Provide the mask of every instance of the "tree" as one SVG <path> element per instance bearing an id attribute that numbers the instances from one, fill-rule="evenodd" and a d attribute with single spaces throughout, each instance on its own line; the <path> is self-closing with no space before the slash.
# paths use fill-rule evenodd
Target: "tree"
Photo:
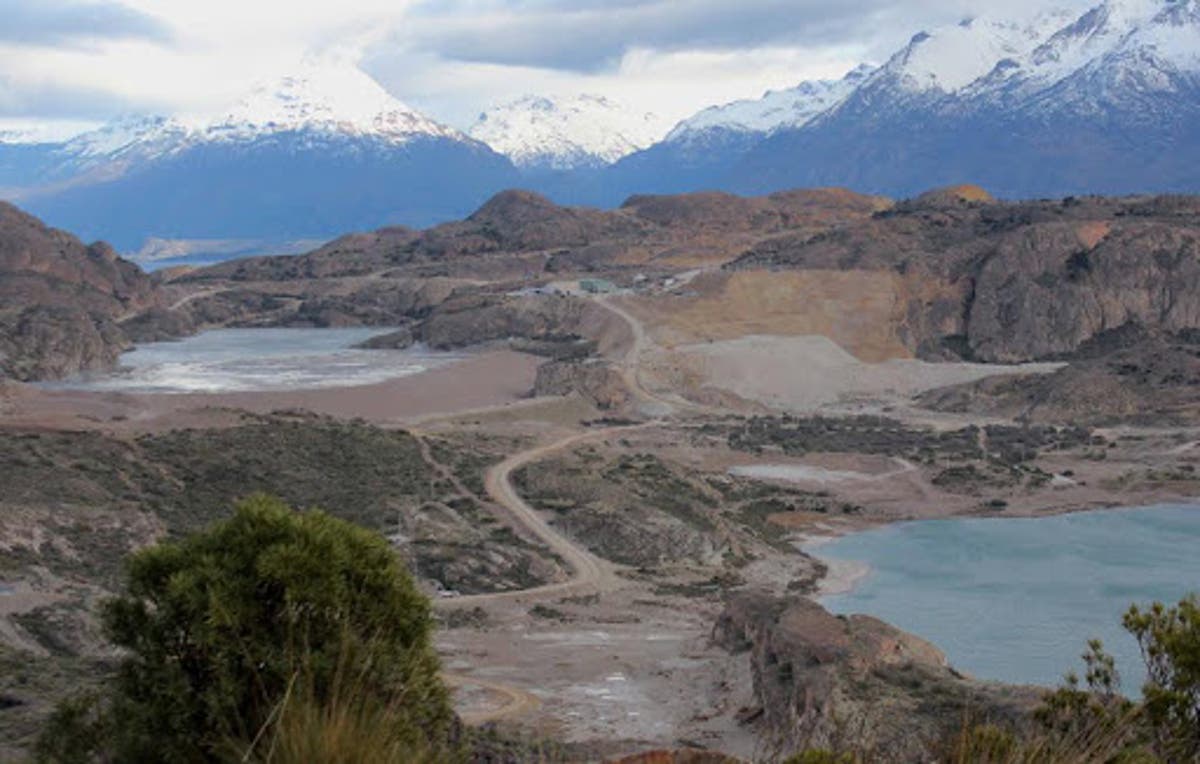
<path id="1" fill-rule="evenodd" d="M 1123 625 L 1137 638 L 1147 670 L 1148 679 L 1143 688 L 1144 712 L 1155 741 L 1155 746 L 1168 760 L 1189 761 L 1200 760 L 1200 600 L 1193 594 L 1172 608 L 1157 602 L 1144 610 L 1135 606 L 1124 616 Z"/>
<path id="2" fill-rule="evenodd" d="M 262 739 L 299 683 L 316 705 L 335 698 L 340 688 L 352 684 L 360 695 L 380 697 L 389 721 L 420 746 L 438 745 L 448 733 L 453 717 L 431 642 L 431 606 L 381 537 L 317 511 L 295 512 L 277 499 L 257 495 L 238 504 L 234 516 L 178 543 L 164 543 L 136 553 L 129 561 L 127 594 L 107 603 L 102 618 L 111 642 L 127 651 L 113 684 L 108 704 L 111 754 L 119 761 L 211 761 L 233 742 Z"/>
<path id="3" fill-rule="evenodd" d="M 1200 602 L 1194 594 L 1173 607 L 1155 602 L 1145 610 L 1135 605 L 1124 616 L 1123 625 L 1138 640 L 1147 674 L 1140 704 L 1121 696 L 1119 678 L 1113 658 L 1106 653 L 1098 640 L 1091 640 L 1083 657 L 1087 668 L 1083 686 L 1075 674 L 1068 674 L 1065 685 L 1046 697 L 1036 716 L 1055 741 L 1099 741 L 1121 761 L 1146 760 L 1173 762 L 1200 761 Z"/>

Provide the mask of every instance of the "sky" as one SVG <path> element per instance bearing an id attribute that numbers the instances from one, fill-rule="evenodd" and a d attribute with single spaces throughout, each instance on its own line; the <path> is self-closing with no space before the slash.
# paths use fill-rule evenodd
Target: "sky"
<path id="1" fill-rule="evenodd" d="M 503 0 L 15 0 L 0 0 L 0 127 L 43 125 L 70 132 L 82 125 L 132 113 L 198 114 L 221 109 L 256 83 L 286 74 L 307 57 L 326 56 L 355 61 L 395 96 L 454 128 L 467 128 L 484 108 L 525 95 L 597 94 L 674 122 L 712 104 L 753 97 L 809 79 L 838 77 L 861 62 L 881 63 L 916 32 L 984 13 L 996 5 L 990 0 Z M 1048 0 L 1007 0 L 1006 16 L 1052 7 Z"/>

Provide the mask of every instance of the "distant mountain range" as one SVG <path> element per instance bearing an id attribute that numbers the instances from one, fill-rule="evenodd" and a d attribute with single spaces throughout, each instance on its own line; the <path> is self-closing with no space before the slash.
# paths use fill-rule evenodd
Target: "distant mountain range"
<path id="1" fill-rule="evenodd" d="M 123 251 L 180 253 L 208 247 L 286 249 L 288 243 L 393 223 L 423 226 L 464 215 L 498 189 L 530 187 L 563 202 L 615 206 L 634 193 L 673 193 L 707 189 L 757 194 L 792 187 L 847 186 L 859 191 L 903 197 L 930 186 L 974 182 L 1005 198 L 1098 193 L 1200 191 L 1200 0 L 1108 0 L 1084 13 L 1057 11 L 1018 21 L 976 19 L 917 35 L 881 67 L 859 67 L 839 81 L 808 82 L 752 100 L 711 107 L 673 127 L 599 97 L 525 98 L 490 110 L 466 133 L 445 127 L 402 104 L 353 66 L 315 67 L 257 90 L 217 117 L 127 119 L 65 142 L 0 134 L 0 191 L 55 224 L 111 241 Z"/>
<path id="2" fill-rule="evenodd" d="M 1028 24 L 1003 24 L 975 21 L 931 34 L 920 34 L 842 102 L 801 128 L 779 131 L 754 147 L 724 181 L 742 191 L 779 185 L 841 184 L 903 196 L 929 186 L 969 180 L 1005 197 L 1038 197 L 1074 194 L 1182 191 L 1200 191 L 1200 0 L 1110 0 L 1079 16 L 1045 15 Z"/>
<path id="3" fill-rule="evenodd" d="M 428 118 L 395 99 L 365 73 L 350 65 L 312 65 L 292 76 L 259 86 L 223 114 L 185 118 L 128 118 L 62 143 L 0 143 L 0 188 L 10 188 L 6 196 L 57 225 L 77 231 L 86 239 L 103 238 L 127 252 L 148 246 L 162 251 L 164 240 L 190 243 L 201 250 L 207 241 L 262 240 L 264 248 L 299 239 L 323 239 L 348 230 L 377 227 L 382 222 L 425 226 L 468 213 L 499 189 L 520 184 L 521 177 L 511 162 L 480 142 Z M 180 246 L 164 248 L 178 254 Z"/>
<path id="4" fill-rule="evenodd" d="M 556 98 L 528 96 L 494 108 L 482 114 L 469 132 L 471 136 L 507 156 L 521 169 L 528 172 L 572 170 L 603 167 L 639 150 L 645 149 L 659 141 L 671 126 L 667 121 L 651 113 L 639 113 L 602 96 L 584 95 L 568 98 Z"/>

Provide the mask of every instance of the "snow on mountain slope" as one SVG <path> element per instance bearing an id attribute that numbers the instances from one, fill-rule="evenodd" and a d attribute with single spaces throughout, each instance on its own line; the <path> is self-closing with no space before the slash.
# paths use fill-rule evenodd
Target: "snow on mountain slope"
<path id="1" fill-rule="evenodd" d="M 680 141 L 714 129 L 748 133 L 769 133 L 784 127 L 801 127 L 817 115 L 833 106 L 847 96 L 867 78 L 874 68 L 864 63 L 839 80 L 822 80 L 805 82 L 793 88 L 779 91 L 769 91 L 760 99 L 738 101 L 720 106 L 709 107 L 677 125 L 667 137 L 666 141 Z"/>
<path id="2" fill-rule="evenodd" d="M 1007 74 L 1008 79 L 1019 82 L 1022 90 L 1029 92 L 1049 87 L 1085 69 L 1110 68 L 1124 60 L 1126 68 L 1145 71 L 1155 69 L 1200 70 L 1200 2 L 1196 0 L 1110 0 L 1088 11 L 1016 63 Z"/>
<path id="3" fill-rule="evenodd" d="M 469 132 L 471 136 L 510 158 L 519 168 L 565 170 L 606 165 L 654 143 L 664 135 L 670 124 L 653 114 L 635 112 L 607 98 L 587 94 L 572 97 L 556 98 L 527 96 L 484 112 Z"/>
<path id="4" fill-rule="evenodd" d="M 97 129 L 80 135 L 67 142 L 64 148 L 64 154 L 82 163 L 92 164 L 108 160 L 145 158 L 179 145 L 192 135 L 192 128 L 180 120 L 168 117 L 129 116 L 117 119 Z"/>
<path id="5" fill-rule="evenodd" d="M 1000 62 L 1022 58 L 1046 41 L 1075 15 L 1066 9 L 1042 14 L 1030 20 L 1017 21 L 980 18 L 966 20 L 956 25 L 918 34 L 880 70 L 876 78 L 888 78 L 896 82 L 908 92 L 917 93 L 931 92 L 956 93 L 993 71 Z"/>
<path id="6" fill-rule="evenodd" d="M 414 136 L 461 138 L 461 134 L 430 119 L 396 99 L 373 79 L 353 64 L 322 65 L 310 64 L 299 71 L 278 81 L 258 85 L 231 109 L 218 117 L 195 120 L 192 126 L 210 140 L 242 140 L 263 134 L 309 130 L 348 135 L 381 137 L 391 141 L 402 142 Z"/>
<path id="7" fill-rule="evenodd" d="M 351 63 L 308 63 L 287 77 L 257 87 L 230 107 L 206 114 L 121 119 L 34 156 L 0 154 L 0 188 L 45 219 L 92 239 L 104 239 L 125 251 L 139 250 L 148 239 L 210 241 L 216 253 L 227 240 L 254 240 L 268 243 L 301 238 L 321 238 L 388 224 L 429 225 L 464 216 L 501 188 L 517 185 L 520 176 L 509 161 L 486 146 L 407 107 Z"/>
<path id="8" fill-rule="evenodd" d="M 249 142 L 265 136 L 286 133 L 304 133 L 351 138 L 374 138 L 398 146 L 418 137 L 468 140 L 462 134 L 432 120 L 399 101 L 355 65 L 347 64 L 320 64 L 309 62 L 292 75 L 257 85 L 234 105 L 218 113 L 174 116 L 125 116 L 98 128 L 77 136 L 65 144 L 62 155 L 85 169 L 108 162 L 130 163 L 151 161 L 205 144 Z"/>
<path id="9" fill-rule="evenodd" d="M 862 191 L 904 196 L 930 187 L 970 181 L 1005 197 L 1200 191 L 1195 167 L 1200 166 L 1200 0 L 1104 0 L 1091 7 L 1041 16 L 1026 22 L 975 21 L 917 36 L 846 100 L 798 130 L 779 130 L 758 144 L 721 181 L 727 187 L 747 192 L 816 185 L 850 185 Z"/>

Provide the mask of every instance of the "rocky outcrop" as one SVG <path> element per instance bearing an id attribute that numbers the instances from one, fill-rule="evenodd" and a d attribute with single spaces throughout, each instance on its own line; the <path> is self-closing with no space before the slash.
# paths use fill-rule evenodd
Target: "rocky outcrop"
<path id="1" fill-rule="evenodd" d="M 582 336 L 592 315 L 597 309 L 584 299 L 557 296 L 513 297 L 501 295 L 475 294 L 449 300 L 441 305 L 425 320 L 416 327 L 415 336 L 434 349 L 454 349 L 499 340 L 518 338 L 537 340 L 552 340 Z"/>
<path id="2" fill-rule="evenodd" d="M 38 306 L 29 308 L 0 321 L 0 375 L 26 381 L 59 379 L 78 372 L 105 370 L 114 366 L 121 352 L 129 347 L 129 339 L 110 319 L 75 308 Z"/>
<path id="3" fill-rule="evenodd" d="M 966 713 L 997 722 L 1020 719 L 1035 700 L 1034 691 L 979 683 L 966 679 L 947 666 L 943 655 L 928 643 L 869 616 L 834 616 L 816 603 L 803 598 L 781 599 L 751 592 L 734 594 L 714 628 L 713 639 L 727 650 L 747 653 L 751 666 L 762 734 L 785 752 L 816 748 L 869 752 L 872 762 L 905 762 L 929 760 L 932 752 L 954 730 L 959 729 Z"/>
<path id="4" fill-rule="evenodd" d="M 1104 334 L 1083 346 L 1067 367 L 1045 376 L 1000 376 L 965 385 L 931 391 L 918 398 L 921 405 L 934 410 L 1011 418 L 1029 422 L 1097 426 L 1124 424 L 1151 426 L 1194 426 L 1200 423 L 1200 333 L 1191 330 L 1176 335 L 1150 331 L 1131 326 Z"/>
<path id="5" fill-rule="evenodd" d="M 121 259 L 107 244 L 86 245 L 67 233 L 50 228 L 8 204 L 0 203 L 0 376 L 29 381 L 62 377 L 77 372 L 111 367 L 130 341 L 118 325 L 123 318 L 156 305 L 160 297 L 156 283 L 135 265 Z"/>
<path id="6" fill-rule="evenodd" d="M 338 238 L 307 254 L 296 256 L 268 256 L 247 258 L 219 264 L 179 275 L 178 279 L 184 281 L 294 281 L 363 275 L 405 263 L 411 259 L 410 246 L 420 236 L 417 231 L 403 227 L 387 227 L 373 232 L 349 234 Z"/>
<path id="7" fill-rule="evenodd" d="M 534 390 L 535 396 L 561 396 L 577 394 L 592 402 L 600 409 L 606 411 L 622 410 L 632 402 L 632 395 L 623 377 L 618 370 L 609 363 L 599 360 L 581 362 L 575 361 L 557 361 L 544 364 L 538 369 Z"/>
<path id="8" fill-rule="evenodd" d="M 369 349 L 402 350 L 409 348 L 416 342 L 411 329 L 406 327 L 389 333 L 371 338 L 357 345 L 358 348 Z"/>
<path id="9" fill-rule="evenodd" d="M 146 311 L 124 322 L 122 327 L 134 341 L 146 342 L 178 337 L 212 327 L 277 327 L 320 328 L 358 326 L 400 327 L 427 316 L 465 283 L 454 279 L 380 278 L 357 283 L 347 288 L 334 279 L 313 281 L 294 289 L 272 284 L 256 288 L 251 284 L 233 281 L 209 294 L 202 292 L 174 310 L 158 308 Z"/>
<path id="10" fill-rule="evenodd" d="M 293 282 L 362 276 L 393 271 L 410 275 L 474 278 L 523 279 L 538 275 L 615 269 L 634 264 L 646 269 L 662 258 L 681 256 L 725 261 L 739 255 L 748 239 L 790 231 L 804 231 L 805 236 L 866 217 L 891 205 L 889 200 L 838 189 L 784 192 L 763 197 L 743 197 L 713 193 L 633 197 L 617 211 L 557 205 L 545 197 L 526 191 L 504 191 L 493 197 L 468 218 L 420 231 L 394 227 L 343 236 L 305 255 L 250 258 L 177 275 L 179 283 L 244 282 Z"/>
<path id="11" fill-rule="evenodd" d="M 1169 197 L 1110 199 L 1096 198 L 1013 203 L 991 201 L 980 189 L 962 187 L 929 194 L 830 233 L 807 238 L 789 234 L 756 245 L 730 268 L 889 270 L 907 276 L 917 274 L 938 296 L 917 295 L 899 314 L 899 332 L 914 353 L 933 358 L 954 354 L 987 362 L 1018 362 L 1070 354 L 1094 336 L 1131 322 L 1171 332 L 1200 326 L 1200 197 Z"/>

